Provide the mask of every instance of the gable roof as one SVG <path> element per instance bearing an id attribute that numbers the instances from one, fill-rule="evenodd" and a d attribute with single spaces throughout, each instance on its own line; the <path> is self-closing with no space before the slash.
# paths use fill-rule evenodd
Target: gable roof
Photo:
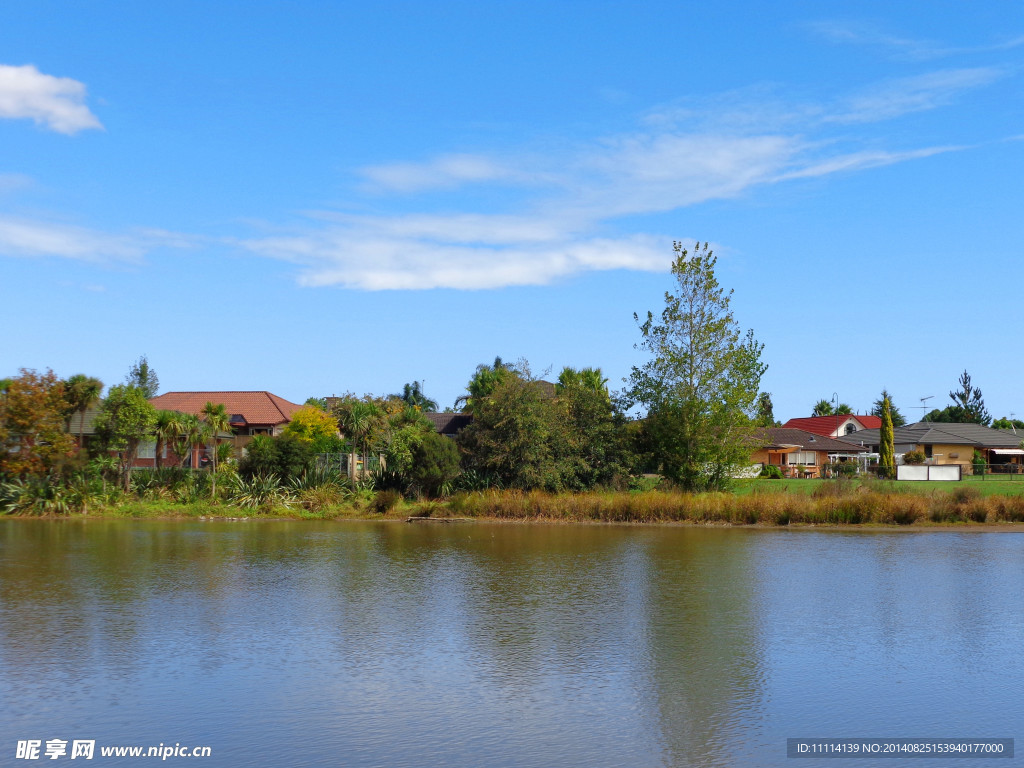
<path id="1" fill-rule="evenodd" d="M 773 448 L 791 447 L 795 446 L 805 450 L 821 451 L 843 453 L 853 453 L 864 452 L 868 449 L 850 443 L 837 440 L 802 429 L 785 427 L 778 428 L 765 428 L 757 432 L 757 436 L 768 443 L 762 447 L 769 450 Z"/>
<path id="2" fill-rule="evenodd" d="M 171 410 L 199 415 L 206 403 L 223 404 L 230 415 L 232 424 L 275 425 L 289 422 L 295 412 L 303 407 L 266 391 L 199 391 L 195 392 L 168 392 L 150 399 L 149 402 L 158 409 Z"/>
<path id="3" fill-rule="evenodd" d="M 427 412 L 422 415 L 432 422 L 436 430 L 439 434 L 450 435 L 456 434 L 471 423 L 472 419 L 472 414 L 456 413 L 449 413 Z"/>
<path id="4" fill-rule="evenodd" d="M 870 415 L 840 414 L 839 415 L 817 416 L 790 419 L 782 427 L 802 429 L 820 435 L 827 436 L 833 433 L 846 422 L 851 419 L 859 423 L 862 429 L 877 429 L 881 427 L 881 421 L 880 417 Z"/>
<path id="5" fill-rule="evenodd" d="M 975 424 L 928 422 L 919 422 L 894 429 L 894 443 L 922 445 L 935 444 L 966 445 L 991 448 L 1016 448 L 1020 446 L 1024 435 L 1016 434 L 1009 430 L 994 429 Z M 850 434 L 839 439 L 869 445 L 876 445 L 880 443 L 879 430 L 871 429 Z"/>

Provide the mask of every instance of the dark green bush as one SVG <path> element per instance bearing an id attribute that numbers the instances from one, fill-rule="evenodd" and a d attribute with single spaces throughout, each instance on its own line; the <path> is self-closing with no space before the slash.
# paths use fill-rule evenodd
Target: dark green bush
<path id="1" fill-rule="evenodd" d="M 376 493 L 369 506 L 372 511 L 381 514 L 386 514 L 397 506 L 403 497 L 399 492 L 392 490 L 383 490 Z"/>
<path id="2" fill-rule="evenodd" d="M 761 470 L 758 477 L 764 479 L 782 479 L 783 475 L 780 467 L 773 465 L 764 465 Z"/>

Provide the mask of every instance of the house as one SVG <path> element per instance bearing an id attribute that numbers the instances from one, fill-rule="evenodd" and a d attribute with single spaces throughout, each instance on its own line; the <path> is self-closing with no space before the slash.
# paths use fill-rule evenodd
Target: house
<path id="1" fill-rule="evenodd" d="M 230 433 L 222 436 L 232 441 L 236 454 L 240 454 L 255 435 L 279 436 L 286 425 L 291 421 L 292 415 L 303 407 L 267 391 L 193 391 L 189 392 L 168 392 L 150 399 L 149 403 L 159 410 L 171 410 L 200 416 L 206 403 L 223 404 L 230 418 Z M 151 442 L 140 447 L 137 465 L 150 467 L 155 461 L 155 443 Z M 169 448 L 165 447 L 163 452 L 168 454 Z M 194 456 L 193 465 L 197 461 Z"/>
<path id="2" fill-rule="evenodd" d="M 898 460 L 906 453 L 913 451 L 922 451 L 928 464 L 960 464 L 963 474 L 971 474 L 974 452 L 978 451 L 992 468 L 992 472 L 1024 472 L 1024 450 L 1021 445 L 1024 434 L 1018 434 L 1010 430 L 993 429 L 976 424 L 941 423 L 937 422 L 918 422 L 894 429 L 894 449 Z M 841 437 L 842 441 L 863 447 L 873 452 L 878 452 L 880 444 L 879 429 L 868 429 Z"/>
<path id="3" fill-rule="evenodd" d="M 760 429 L 757 434 L 761 446 L 753 452 L 751 460 L 756 464 L 778 466 L 786 477 L 797 477 L 802 472 L 805 477 L 821 477 L 821 467 L 833 463 L 855 460 L 869 449 L 802 429 L 782 427 Z"/>
<path id="4" fill-rule="evenodd" d="M 838 414 L 840 415 L 818 416 L 791 419 L 784 424 L 783 428 L 792 428 L 805 430 L 826 437 L 837 438 L 866 429 L 879 429 L 881 425 L 881 417 L 868 415 Z"/>
<path id="5" fill-rule="evenodd" d="M 447 413 L 427 412 L 423 414 L 433 425 L 436 431 L 445 436 L 454 438 L 458 433 L 472 422 L 472 415 L 464 413 Z"/>

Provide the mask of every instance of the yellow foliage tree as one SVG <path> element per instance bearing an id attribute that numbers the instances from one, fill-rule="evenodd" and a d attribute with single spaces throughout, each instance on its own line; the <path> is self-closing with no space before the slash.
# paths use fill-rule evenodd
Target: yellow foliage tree
<path id="1" fill-rule="evenodd" d="M 328 439 L 334 437 L 338 434 L 338 425 L 334 417 L 313 406 L 304 406 L 293 414 L 292 419 L 282 432 L 310 443 L 316 442 L 320 439 Z"/>

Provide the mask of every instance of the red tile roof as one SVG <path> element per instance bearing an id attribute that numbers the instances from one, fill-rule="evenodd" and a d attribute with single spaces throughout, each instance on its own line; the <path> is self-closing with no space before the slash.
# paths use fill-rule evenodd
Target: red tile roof
<path id="1" fill-rule="evenodd" d="M 880 417 L 869 415 L 840 414 L 836 415 L 797 418 L 791 419 L 785 423 L 782 427 L 802 429 L 823 436 L 828 436 L 835 432 L 837 428 L 850 418 L 854 419 L 866 429 L 880 428 L 881 424 Z"/>
<path id="2" fill-rule="evenodd" d="M 275 425 L 289 422 L 293 414 L 303 406 L 288 401 L 267 391 L 201 391 L 199 392 L 168 392 L 153 398 L 149 402 L 158 409 L 172 410 L 199 415 L 207 402 L 224 405 L 227 412 L 232 415 L 241 415 L 249 425 Z"/>

